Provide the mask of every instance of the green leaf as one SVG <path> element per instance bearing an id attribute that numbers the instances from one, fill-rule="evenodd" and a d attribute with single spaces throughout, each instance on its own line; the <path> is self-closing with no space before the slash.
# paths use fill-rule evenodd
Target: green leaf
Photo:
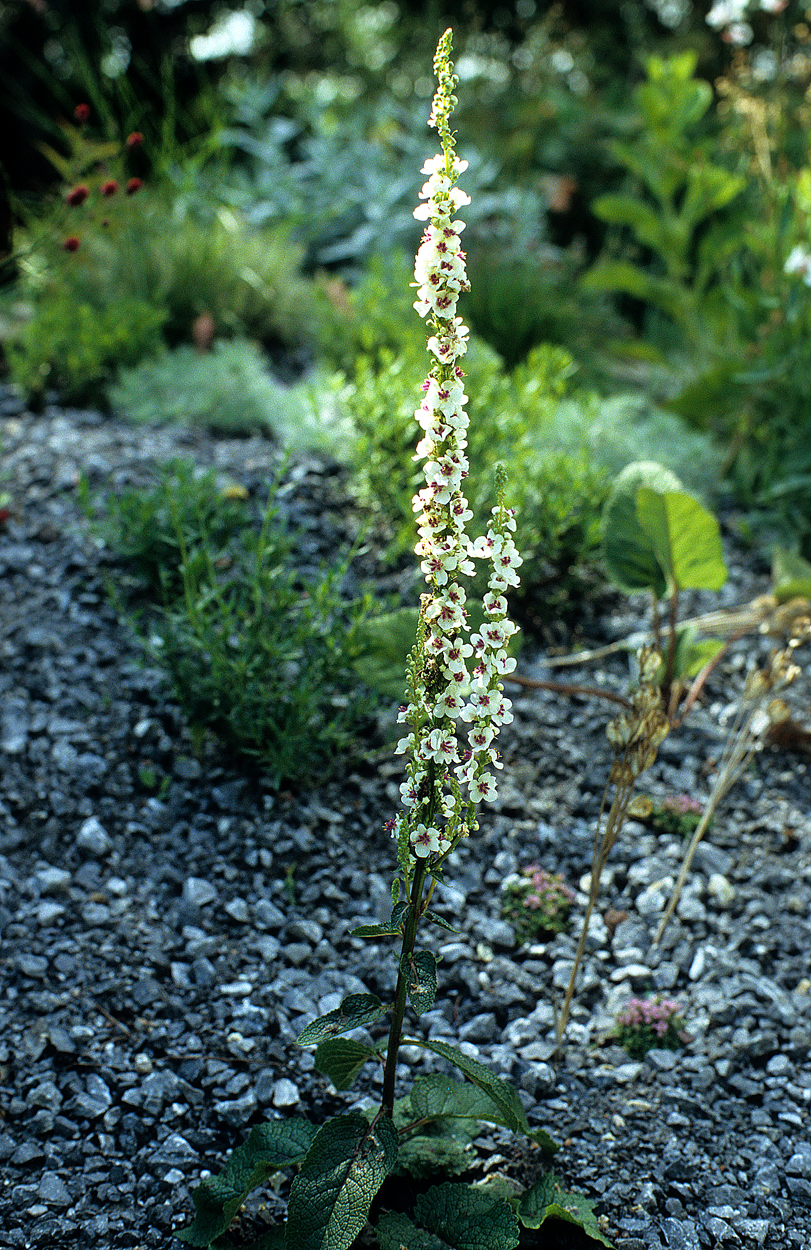
<path id="1" fill-rule="evenodd" d="M 663 231 L 661 214 L 650 204 L 633 196 L 618 193 L 602 195 L 595 200 L 592 207 L 597 216 L 609 223 L 629 226 L 633 228 L 641 241 L 660 250 Z"/>
<path id="2" fill-rule="evenodd" d="M 350 1088 L 359 1072 L 368 1061 L 378 1057 L 377 1051 L 351 1039 L 337 1038 L 328 1038 L 319 1044 L 314 1055 L 314 1062 L 317 1069 L 330 1079 L 337 1090 L 343 1091 Z"/>
<path id="3" fill-rule="evenodd" d="M 649 540 L 656 560 L 667 581 L 669 593 L 686 588 L 719 590 L 726 580 L 727 574 L 717 521 L 699 501 L 679 489 L 662 491 L 641 484 L 637 492 L 636 510 L 640 527 Z"/>
<path id="4" fill-rule="evenodd" d="M 253 1128 L 245 1143 L 234 1150 L 220 1174 L 205 1181 L 191 1193 L 197 1213 L 192 1224 L 175 1235 L 179 1240 L 194 1247 L 207 1247 L 225 1232 L 249 1193 L 280 1168 L 297 1164 L 304 1158 L 317 1132 L 316 1126 L 300 1117 L 261 1124 Z"/>
<path id="5" fill-rule="evenodd" d="M 775 598 L 782 604 L 794 598 L 811 598 L 811 564 L 798 554 L 782 548 L 777 548 L 773 553 L 772 576 Z"/>
<path id="6" fill-rule="evenodd" d="M 397 1159 L 397 1131 L 389 1118 L 380 1118 L 372 1127 L 361 1115 L 353 1114 L 330 1119 L 318 1132 L 291 1186 L 286 1231 L 286 1250 L 348 1250 L 365 1223 L 372 1201 Z"/>
<path id="7" fill-rule="evenodd" d="M 637 511 L 637 493 L 642 486 L 661 492 L 681 490 L 681 483 L 671 471 L 654 462 L 641 461 L 630 464 L 618 475 L 604 509 L 602 529 L 603 557 L 609 577 L 621 589 L 626 591 L 649 590 L 658 598 L 664 597 L 667 587 L 666 578 L 658 561 L 651 537 L 641 526 Z"/>
<path id="8" fill-rule="evenodd" d="M 409 1217 L 401 1213 L 385 1213 L 379 1220 L 375 1230 L 380 1250 L 447 1250 L 447 1242 L 440 1241 L 434 1234 L 417 1228 Z"/>
<path id="9" fill-rule="evenodd" d="M 505 1200 L 496 1198 L 471 1186 L 451 1183 L 446 1183 L 433 1187 L 416 1199 L 414 1213 L 417 1224 L 440 1237 L 440 1245 L 451 1250 L 514 1250 L 520 1239 L 520 1226 L 517 1216 Z"/>
<path id="10" fill-rule="evenodd" d="M 402 931 L 402 927 L 382 922 L 378 924 L 372 924 L 359 926 L 349 931 L 349 936 L 374 938 L 379 937 L 387 937 L 398 936 Z"/>
<path id="11" fill-rule="evenodd" d="M 696 630 L 692 627 L 684 627 L 678 631 L 677 635 L 675 659 L 673 671 L 674 678 L 686 680 L 697 675 L 704 667 L 724 646 L 723 641 L 718 639 L 696 639 Z M 662 677 L 666 669 L 667 651 L 661 668 L 660 677 Z"/>
<path id="12" fill-rule="evenodd" d="M 524 1226 L 533 1229 L 539 1229 L 547 1219 L 556 1219 L 578 1226 L 592 1239 L 608 1247 L 613 1245 L 600 1230 L 591 1201 L 582 1195 L 560 1190 L 554 1173 L 547 1173 L 522 1196 L 518 1209 L 518 1217 Z"/>
<path id="13" fill-rule="evenodd" d="M 277 1226 L 264 1233 L 256 1240 L 251 1242 L 243 1248 L 245 1250 L 285 1250 L 285 1230 L 283 1226 Z"/>
<path id="14" fill-rule="evenodd" d="M 400 968 L 407 981 L 407 994 L 412 1007 L 418 1015 L 430 1009 L 435 999 L 437 988 L 437 959 L 433 953 L 426 951 L 417 951 L 407 955 L 403 955 L 400 960 Z"/>
<path id="15" fill-rule="evenodd" d="M 523 1106 L 514 1087 L 496 1076 L 490 1069 L 445 1042 L 416 1039 L 404 1039 L 404 1044 L 419 1046 L 445 1059 L 459 1069 L 494 1105 L 502 1119 L 497 1122 L 514 1132 L 531 1137 L 535 1136 L 530 1129 Z"/>
<path id="16" fill-rule="evenodd" d="M 395 902 L 389 922 L 360 926 L 350 931 L 350 936 L 372 937 L 383 936 L 395 936 L 402 933 L 403 925 L 410 906 L 409 902 Z"/>
<path id="17" fill-rule="evenodd" d="M 551 1171 L 541 1177 L 532 1187 L 523 1193 L 518 1208 L 519 1219 L 525 1227 L 538 1228 L 542 1222 L 547 1208 L 555 1199 L 556 1192 L 555 1175 Z"/>
<path id="18" fill-rule="evenodd" d="M 407 1174 L 418 1180 L 428 1179 L 435 1180 L 462 1174 L 470 1168 L 473 1156 L 468 1148 L 471 1137 L 462 1132 L 456 1136 L 445 1135 L 435 1136 L 416 1136 L 400 1143 L 396 1174 Z"/>
<path id="19" fill-rule="evenodd" d="M 429 921 L 446 930 L 457 934 L 460 931 L 442 917 L 428 908 L 424 914 L 425 918 Z"/>
<path id="20" fill-rule="evenodd" d="M 297 1044 L 302 1046 L 319 1042 L 326 1038 L 346 1032 L 379 1019 L 388 1010 L 375 995 L 356 994 L 347 996 L 342 1002 L 340 1007 L 313 1021 L 302 1031 L 296 1040 Z"/>
<path id="21" fill-rule="evenodd" d="M 683 321 L 686 313 L 686 298 L 684 289 L 675 280 L 657 277 L 627 262 L 617 261 L 596 262 L 581 280 L 583 288 L 590 291 L 606 292 L 619 291 L 656 305 L 677 322 Z"/>

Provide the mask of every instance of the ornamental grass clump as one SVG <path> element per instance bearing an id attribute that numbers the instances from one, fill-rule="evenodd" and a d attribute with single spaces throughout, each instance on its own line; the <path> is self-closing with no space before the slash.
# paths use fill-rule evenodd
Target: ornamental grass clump
<path id="1" fill-rule="evenodd" d="M 679 1050 L 691 1040 L 685 1028 L 680 1006 L 675 1000 L 657 996 L 649 999 L 632 998 L 618 1015 L 616 1030 L 612 1035 L 633 1059 L 643 1059 L 651 1049 Z"/>
<path id="2" fill-rule="evenodd" d="M 411 1215 L 403 1212 L 403 1179 L 396 1181 L 397 1211 L 386 1211 L 384 1182 L 400 1166 L 424 1177 L 414 1155 L 437 1159 L 437 1140 L 466 1149 L 483 1121 L 530 1137 L 546 1159 L 557 1147 L 542 1129 L 532 1130 L 517 1091 L 483 1064 L 443 1041 L 403 1035 L 407 1008 L 417 1017 L 431 1009 L 437 992 L 437 955 L 416 944 L 421 921 L 452 929 L 429 905 L 453 849 L 477 830 L 481 802 L 496 798 L 497 735 L 513 717 L 500 680 L 515 666 L 506 649 L 513 632 L 504 592 L 517 584 L 521 560 L 513 540 L 515 519 L 504 501 L 504 476 L 499 475 L 496 504 L 486 533 L 472 541 L 465 530 L 471 515 L 462 487 L 468 470 L 463 360 L 468 334 L 456 308 L 467 282 L 458 213 L 468 198 L 455 184 L 467 165 L 456 157 L 449 122 L 456 82 L 450 61 L 451 31 L 439 43 L 434 64 L 439 82 L 430 121 L 438 131 L 443 151 L 423 165 L 426 180 L 415 216 L 426 224 L 416 261 L 417 312 L 428 321 L 432 365 L 416 415 L 422 434 L 416 453 L 423 462 L 424 484 L 413 499 L 419 538 L 416 548 L 427 583 L 407 672 L 409 700 L 399 714 L 406 731 L 397 748 L 407 756 L 401 811 L 388 822 L 398 853 L 390 919 L 354 929 L 349 935 L 398 946 L 396 987 L 390 1002 L 370 993 L 351 993 L 338 1007 L 306 1025 L 296 1042 L 316 1046 L 314 1064 L 338 1090 L 348 1090 L 368 1063 L 374 1065 L 382 1088 L 378 1106 L 338 1116 L 319 1127 L 299 1116 L 255 1126 L 245 1144 L 233 1153 L 222 1175 L 205 1182 L 194 1192 L 197 1219 L 178 1236 L 189 1245 L 207 1247 L 220 1239 L 249 1192 L 287 1165 L 299 1168 L 289 1190 L 286 1225 L 267 1230 L 256 1245 L 281 1250 L 349 1250 L 366 1226 L 374 1200 L 375 1237 L 380 1250 L 398 1250 L 403 1246 L 474 1246 L 479 1250 L 515 1250 L 524 1228 L 539 1229 L 547 1218 L 568 1221 L 607 1245 L 589 1204 L 578 1195 L 563 1193 L 549 1172 L 527 1190 L 447 1182 L 418 1190 Z M 397 1098 L 403 1046 L 418 1047 L 454 1066 L 468 1080 L 466 1085 L 438 1072 L 416 1078 L 406 1096 Z M 481 628 L 470 630 L 463 580 L 472 576 L 477 559 L 488 564 L 488 585 Z M 363 1028 L 362 1040 L 342 1036 Z M 445 1175 L 462 1169 L 447 1165 Z"/>
<path id="3" fill-rule="evenodd" d="M 502 903 L 502 917 L 512 924 L 518 941 L 522 943 L 546 935 L 565 932 L 568 928 L 571 906 L 575 899 L 575 893 L 564 881 L 561 873 L 552 873 L 535 863 L 523 868 L 520 875 L 508 878 L 504 885 L 504 897 Z"/>

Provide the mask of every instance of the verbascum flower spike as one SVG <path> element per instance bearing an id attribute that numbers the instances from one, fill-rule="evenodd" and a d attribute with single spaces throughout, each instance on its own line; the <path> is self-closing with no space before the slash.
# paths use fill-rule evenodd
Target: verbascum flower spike
<path id="1" fill-rule="evenodd" d="M 472 514 L 462 488 L 469 468 L 466 455 L 468 420 L 461 359 L 467 350 L 468 331 L 457 311 L 458 297 L 469 288 L 460 236 L 466 225 L 455 214 L 471 200 L 455 183 L 469 166 L 455 155 L 450 116 L 455 102 L 450 29 L 440 40 L 434 63 L 438 84 L 429 123 L 438 130 L 442 151 L 422 166 L 426 179 L 414 217 L 427 223 L 415 261 L 416 310 L 431 330 L 426 346 L 434 358 L 415 417 L 423 433 L 414 459 L 424 461 L 425 485 L 413 499 L 419 538 L 416 548 L 428 588 L 422 597 L 421 628 L 409 671 L 411 702 L 399 715 L 409 730 L 396 749 L 410 756 L 407 780 L 400 789 L 406 812 L 394 825 L 406 875 L 410 857 L 428 858 L 435 867 L 476 824 L 476 804 L 497 797 L 496 783 L 489 766 L 500 767 L 494 741 L 502 725 L 512 720 L 510 701 L 504 697 L 500 678 L 516 665 L 506 652 L 516 627 L 508 618 L 505 590 L 518 584 L 517 569 L 522 562 L 513 540 L 515 517 L 504 505 L 504 472 L 497 478 L 497 503 L 487 535 L 471 542 L 465 528 Z M 483 628 L 471 636 L 467 621 L 466 592 L 459 579 L 473 575 L 477 558 L 491 563 Z M 460 741 L 459 720 L 470 726 Z"/>

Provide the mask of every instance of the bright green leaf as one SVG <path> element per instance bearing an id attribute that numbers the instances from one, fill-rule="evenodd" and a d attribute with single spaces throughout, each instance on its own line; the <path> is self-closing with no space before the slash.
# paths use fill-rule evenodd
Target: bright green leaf
<path id="1" fill-rule="evenodd" d="M 297 1044 L 302 1046 L 312 1044 L 372 1022 L 384 1015 L 387 1009 L 375 995 L 356 994 L 347 996 L 342 1002 L 340 1007 L 313 1021 L 302 1031 L 296 1040 Z"/>
<path id="2" fill-rule="evenodd" d="M 381 1118 L 372 1126 L 360 1115 L 352 1114 L 329 1120 L 318 1132 L 291 1186 L 286 1229 L 286 1250 L 347 1250 L 365 1224 L 372 1201 L 397 1159 L 397 1131 L 389 1118 Z"/>
<path id="3" fill-rule="evenodd" d="M 724 646 L 723 640 L 714 639 L 697 640 L 695 628 L 685 627 L 678 631 L 673 675 L 675 679 L 687 680 L 697 675 L 709 661 L 713 659 Z M 660 676 L 664 674 L 666 667 L 666 657 L 662 665 Z"/>
<path id="4" fill-rule="evenodd" d="M 678 489 L 661 491 L 642 484 L 637 492 L 636 503 L 637 518 L 641 529 L 649 541 L 657 563 L 667 581 L 669 594 L 682 589 L 720 589 L 727 577 L 718 523 L 712 515 L 698 500 Z"/>
<path id="5" fill-rule="evenodd" d="M 793 598 L 811 598 L 811 563 L 799 555 L 786 549 L 778 548 L 773 554 L 772 575 L 775 597 L 779 603 L 784 603 Z"/>
<path id="6" fill-rule="evenodd" d="M 194 1247 L 207 1247 L 225 1232 L 249 1193 L 280 1168 L 297 1164 L 303 1159 L 317 1132 L 316 1126 L 301 1117 L 263 1123 L 253 1128 L 245 1143 L 233 1151 L 221 1173 L 205 1181 L 191 1193 L 197 1213 L 192 1224 L 175 1235 L 179 1240 Z"/>

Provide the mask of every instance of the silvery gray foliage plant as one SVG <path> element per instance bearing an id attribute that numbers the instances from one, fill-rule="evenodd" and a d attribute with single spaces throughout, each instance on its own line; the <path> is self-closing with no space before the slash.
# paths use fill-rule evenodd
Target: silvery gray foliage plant
<path id="1" fill-rule="evenodd" d="M 423 434 L 416 449 L 424 470 L 424 484 L 413 500 L 418 532 L 416 549 L 426 581 L 416 639 L 407 670 L 409 701 L 399 714 L 406 731 L 396 749 L 407 757 L 401 812 L 389 822 L 398 857 L 390 920 L 352 930 L 353 935 L 400 944 L 394 1001 L 385 1004 L 374 994 L 350 994 L 337 1008 L 307 1025 L 297 1039 L 300 1045 L 316 1045 L 315 1064 L 339 1090 L 347 1090 L 367 1063 L 382 1067 L 382 1099 L 376 1110 L 336 1116 L 320 1127 L 303 1118 L 276 1120 L 255 1127 L 221 1174 L 195 1190 L 196 1219 L 178 1237 L 188 1245 L 208 1247 L 223 1235 L 248 1193 L 286 1165 L 298 1168 L 290 1187 L 286 1223 L 262 1234 L 255 1250 L 348 1250 L 360 1235 L 388 1175 L 412 1166 L 418 1154 L 457 1173 L 469 1166 L 469 1153 L 459 1167 L 458 1158 L 484 1121 L 534 1139 L 545 1158 L 557 1148 L 544 1130 L 531 1130 L 517 1091 L 482 1064 L 445 1042 L 403 1036 L 407 1007 L 418 1016 L 432 1007 L 437 990 L 437 957 L 416 943 L 421 923 L 452 927 L 429 908 L 445 864 L 462 840 L 476 833 L 481 802 L 496 798 L 497 735 L 513 717 L 500 682 L 516 665 L 507 648 L 517 627 L 508 618 L 505 591 L 517 585 L 521 560 L 512 537 L 516 521 L 504 502 L 504 474 L 497 475 L 497 501 L 487 533 L 471 541 L 465 527 L 472 514 L 464 494 L 468 419 L 462 366 L 469 334 L 456 310 L 459 297 L 468 287 L 458 213 L 470 200 L 455 184 L 468 165 L 457 157 L 449 122 L 457 81 L 450 61 L 451 31 L 439 43 L 433 65 L 439 82 L 429 123 L 438 130 L 442 151 L 422 166 L 426 180 L 414 216 L 426 225 L 415 263 L 416 310 L 428 323 L 431 366 L 415 416 Z M 375 1237 L 381 1250 L 442 1246 L 462 1250 L 513 1250 L 549 1217 L 574 1223 L 607 1245 L 588 1203 L 577 1195 L 562 1193 L 549 1172 L 530 1189 L 509 1194 L 491 1187 L 444 1182 L 417 1193 L 412 1214 L 374 1209 Z M 396 1098 L 398 1056 L 403 1045 L 422 1047 L 458 1069 L 467 1083 L 436 1073 L 416 1078 L 407 1096 Z M 468 624 L 464 580 L 472 576 L 477 559 L 487 562 L 489 572 L 482 627 L 473 632 Z M 371 1030 L 388 1016 L 388 1035 L 370 1044 L 345 1036 L 362 1027 Z"/>

